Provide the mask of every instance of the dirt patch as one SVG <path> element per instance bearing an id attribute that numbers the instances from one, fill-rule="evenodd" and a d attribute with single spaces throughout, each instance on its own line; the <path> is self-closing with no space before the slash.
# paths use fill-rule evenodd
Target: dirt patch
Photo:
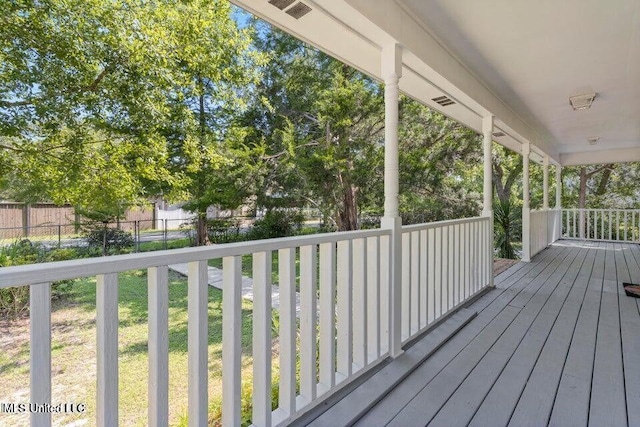
<path id="1" fill-rule="evenodd" d="M 520 260 L 505 259 L 501 258 L 496 258 L 498 259 L 494 259 L 494 277 L 498 275 L 506 270 L 512 266 L 520 262 Z"/>

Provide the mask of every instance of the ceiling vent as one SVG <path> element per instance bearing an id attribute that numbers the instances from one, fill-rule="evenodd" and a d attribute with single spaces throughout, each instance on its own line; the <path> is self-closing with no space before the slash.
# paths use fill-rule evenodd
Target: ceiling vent
<path id="1" fill-rule="evenodd" d="M 501 137 L 505 136 L 505 133 L 504 133 L 500 131 L 498 132 L 494 132 L 492 135 L 495 137 Z"/>
<path id="2" fill-rule="evenodd" d="M 441 96 L 439 97 L 431 99 L 438 104 L 442 106 L 447 106 L 455 104 L 455 102 L 448 97 L 446 96 Z"/>
<path id="3" fill-rule="evenodd" d="M 283 10 L 292 4 L 296 0 L 269 0 L 268 4 L 269 3 L 281 10 Z"/>
<path id="4" fill-rule="evenodd" d="M 576 111 L 586 110 L 590 108 L 596 96 L 596 93 L 592 93 L 590 94 L 586 94 L 573 96 L 569 98 L 570 106 Z"/>
<path id="5" fill-rule="evenodd" d="M 286 11 L 286 13 L 296 19 L 299 19 L 310 12 L 312 9 L 308 6 L 305 4 L 301 2 L 300 2 L 295 5 Z"/>
<path id="6" fill-rule="evenodd" d="M 588 143 L 591 145 L 596 145 L 598 142 L 600 138 L 599 136 L 595 137 L 591 137 L 587 139 Z"/>

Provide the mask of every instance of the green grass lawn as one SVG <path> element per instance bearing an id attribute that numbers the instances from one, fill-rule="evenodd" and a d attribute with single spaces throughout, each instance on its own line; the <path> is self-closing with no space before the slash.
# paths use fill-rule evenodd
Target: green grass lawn
<path id="1" fill-rule="evenodd" d="M 139 242 L 139 252 L 144 252 L 161 250 L 165 250 L 164 241 L 154 241 L 152 242 Z M 168 240 L 166 249 L 175 249 L 189 247 L 191 246 L 191 241 L 187 238 L 182 238 L 180 239 L 176 239 Z"/>
<path id="2" fill-rule="evenodd" d="M 53 403 L 70 402 L 87 403 L 87 412 L 83 414 L 52 415 L 54 424 L 65 425 L 77 420 L 80 425 L 95 425 L 96 364 L 95 279 L 76 280 L 68 297 L 63 301 L 54 301 L 52 315 L 52 371 Z M 148 370 L 147 343 L 147 292 L 145 271 L 121 273 L 119 291 L 119 418 L 122 426 L 147 426 L 147 392 Z M 169 290 L 169 411 L 172 425 L 184 425 L 187 411 L 187 283 L 185 278 L 171 272 Z M 2 319 L 0 323 L 0 401 L 27 402 L 29 393 L 29 325 L 27 319 L 10 320 Z M 222 291 L 209 287 L 209 399 L 211 404 L 210 413 L 217 412 L 221 394 L 222 313 L 221 309 Z M 250 303 L 243 300 L 243 350 L 250 355 L 252 319 Z M 0 425 L 28 425 L 29 416 L 0 414 Z M 250 357 L 245 357 L 243 381 L 251 376 Z"/>

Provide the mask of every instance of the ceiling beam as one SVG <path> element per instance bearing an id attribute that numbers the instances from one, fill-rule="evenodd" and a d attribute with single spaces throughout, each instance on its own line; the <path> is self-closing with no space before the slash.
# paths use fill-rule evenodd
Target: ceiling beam
<path id="1" fill-rule="evenodd" d="M 560 158 L 562 166 L 573 166 L 582 165 L 603 164 L 616 163 L 635 162 L 640 161 L 640 147 L 636 147 L 634 148 L 616 149 L 582 152 L 560 154 Z"/>

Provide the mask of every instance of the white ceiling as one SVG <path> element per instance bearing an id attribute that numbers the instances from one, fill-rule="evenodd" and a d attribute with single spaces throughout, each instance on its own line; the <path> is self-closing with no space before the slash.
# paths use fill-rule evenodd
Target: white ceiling
<path id="1" fill-rule="evenodd" d="M 558 153 L 570 153 L 640 147 L 640 0 L 540 0 L 536 1 L 510 0 L 479 1 L 475 0 L 396 0 L 412 11 L 434 38 L 517 115 L 558 149 Z M 587 111 L 573 111 L 568 100 L 570 96 L 595 91 L 598 95 L 591 109 Z M 591 147 L 586 140 L 594 136 L 602 137 L 597 145 Z"/>

